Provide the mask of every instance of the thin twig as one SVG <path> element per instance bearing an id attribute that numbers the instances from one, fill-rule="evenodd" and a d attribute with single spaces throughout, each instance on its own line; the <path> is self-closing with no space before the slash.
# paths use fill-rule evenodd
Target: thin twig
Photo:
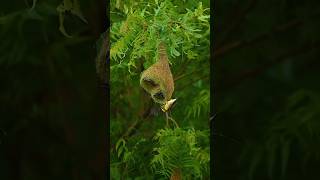
<path id="1" fill-rule="evenodd" d="M 165 112 L 166 118 L 166 127 L 170 128 L 169 127 L 169 123 L 168 118 L 169 120 L 168 112 Z"/>
<path id="2" fill-rule="evenodd" d="M 176 128 L 180 128 L 179 127 L 177 123 L 172 117 L 167 117 L 175 124 Z"/>

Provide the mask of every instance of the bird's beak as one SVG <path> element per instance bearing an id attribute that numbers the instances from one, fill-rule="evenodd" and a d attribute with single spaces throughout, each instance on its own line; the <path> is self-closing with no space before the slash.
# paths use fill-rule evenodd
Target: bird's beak
<path id="1" fill-rule="evenodd" d="M 164 112 L 166 112 L 173 106 L 176 101 L 176 99 L 172 99 L 168 101 L 163 105 L 161 106 L 161 110 Z"/>

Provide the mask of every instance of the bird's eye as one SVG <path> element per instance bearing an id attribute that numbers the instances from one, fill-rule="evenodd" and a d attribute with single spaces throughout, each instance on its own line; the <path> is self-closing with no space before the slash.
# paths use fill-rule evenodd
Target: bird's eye
<path id="1" fill-rule="evenodd" d="M 159 100 L 164 100 L 164 98 L 165 98 L 163 93 L 160 91 L 156 93 L 152 96 L 155 98 Z"/>

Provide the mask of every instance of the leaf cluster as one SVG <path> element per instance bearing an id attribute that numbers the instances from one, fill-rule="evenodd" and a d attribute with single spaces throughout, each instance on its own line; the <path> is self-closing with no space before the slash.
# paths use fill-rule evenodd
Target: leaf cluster
<path id="1" fill-rule="evenodd" d="M 153 150 L 154 155 L 151 161 L 151 167 L 156 173 L 161 175 L 165 177 L 169 177 L 175 169 L 180 169 L 184 178 L 190 179 L 203 179 L 204 174 L 208 174 L 208 165 L 210 158 L 209 146 L 209 142 L 208 138 L 209 134 L 208 131 L 197 131 L 193 129 L 183 129 L 177 128 L 175 129 L 160 129 L 154 137 L 154 139 L 157 143 L 156 147 Z M 204 144 L 199 144 L 199 142 L 204 140 L 206 143 Z"/>

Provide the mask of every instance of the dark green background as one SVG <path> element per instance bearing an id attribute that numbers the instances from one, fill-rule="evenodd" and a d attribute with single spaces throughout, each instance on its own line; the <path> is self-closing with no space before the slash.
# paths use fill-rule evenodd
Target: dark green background
<path id="1" fill-rule="evenodd" d="M 28 180 L 47 179 L 64 179 L 68 180 L 75 179 L 104 179 L 106 175 L 106 144 L 107 130 L 105 116 L 105 93 L 98 83 L 95 71 L 96 42 L 100 35 L 104 31 L 107 24 L 105 16 L 106 2 L 98 0 L 94 1 L 79 0 L 81 10 L 88 23 L 86 24 L 70 13 L 66 14 L 65 21 L 66 30 L 74 38 L 66 38 L 59 30 L 59 18 L 56 8 L 63 0 L 48 1 L 38 0 L 34 9 L 31 11 L 32 0 L 24 1 L 0 1 L 0 75 L 1 79 L 0 92 L 0 129 L 6 134 L 0 133 L 0 180 L 24 179 Z"/>
<path id="2" fill-rule="evenodd" d="M 319 21 L 320 13 L 319 1 L 313 0 L 306 1 L 288 0 L 270 0 L 266 1 L 260 0 L 216 0 L 214 15 L 214 62 L 213 66 L 214 86 L 214 106 L 217 113 L 214 126 L 215 130 L 213 159 L 214 163 L 214 171 L 213 176 L 217 179 L 239 179 L 244 180 L 252 178 L 261 180 L 268 179 L 286 179 L 290 180 L 303 179 L 320 179 L 320 123 L 320 109 L 319 102 L 320 84 L 319 39 L 320 25 Z"/>

